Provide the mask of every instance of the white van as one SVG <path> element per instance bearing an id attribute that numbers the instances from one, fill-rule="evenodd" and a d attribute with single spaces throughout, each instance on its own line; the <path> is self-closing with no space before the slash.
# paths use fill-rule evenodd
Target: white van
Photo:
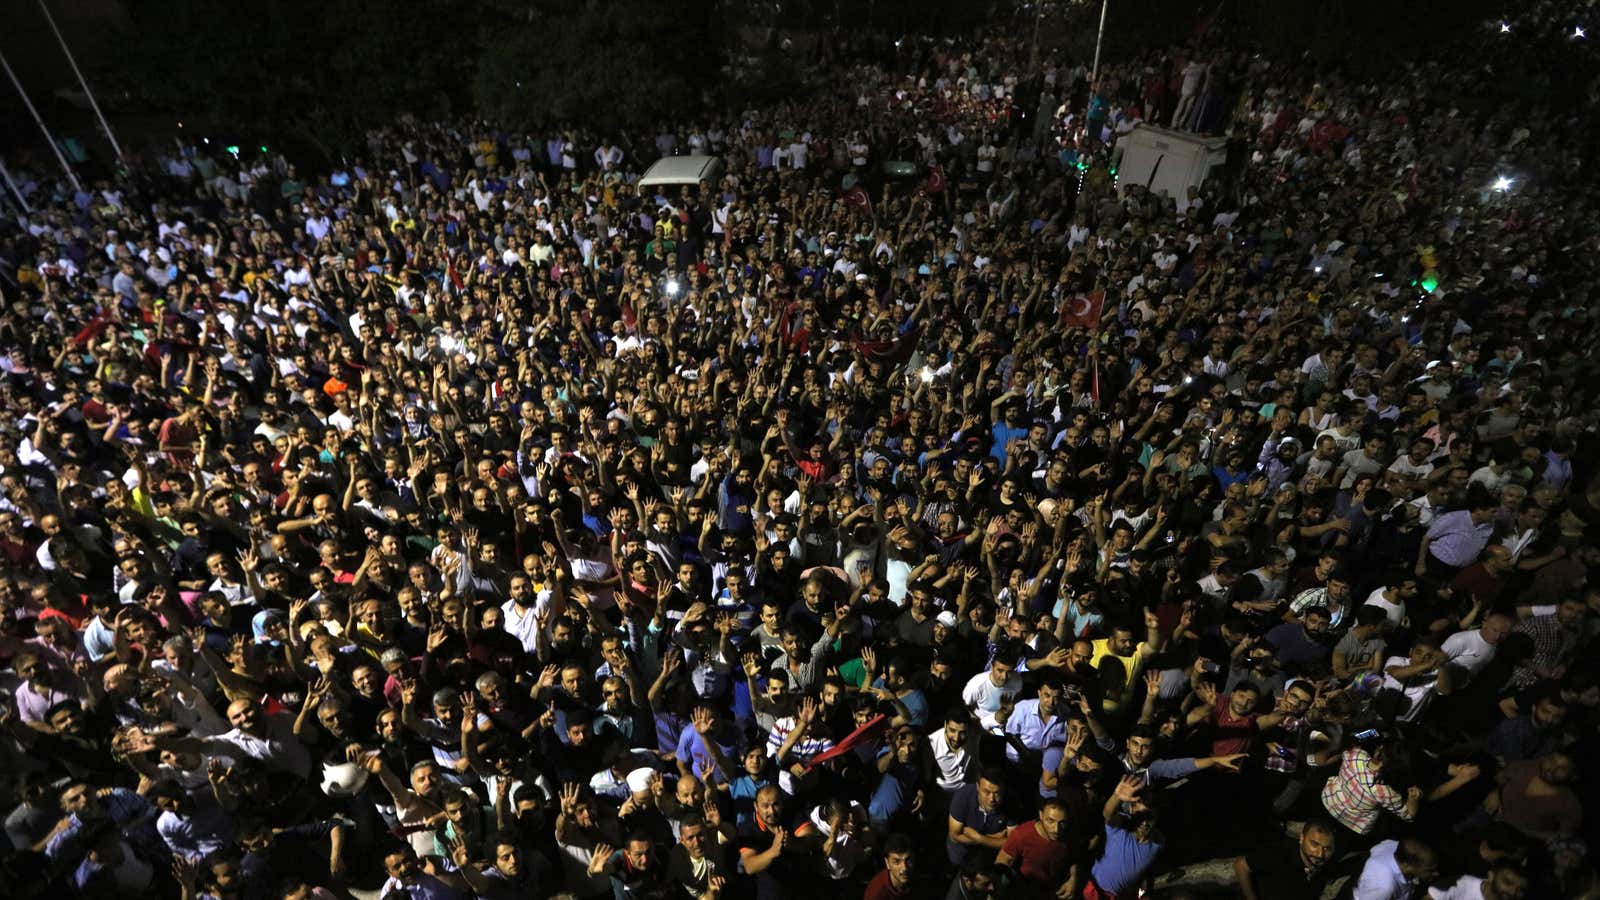
<path id="1" fill-rule="evenodd" d="M 664 186 L 683 185 L 696 185 L 705 180 L 714 187 L 719 183 L 724 170 L 724 163 L 719 157 L 699 155 L 666 157 L 654 162 L 636 184 L 641 189 Z"/>

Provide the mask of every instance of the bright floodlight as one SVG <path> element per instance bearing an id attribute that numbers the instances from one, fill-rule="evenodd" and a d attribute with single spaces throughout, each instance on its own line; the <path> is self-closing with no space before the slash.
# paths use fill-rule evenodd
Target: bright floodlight
<path id="1" fill-rule="evenodd" d="M 1580 25 L 1575 27 L 1572 36 L 1575 39 L 1583 39 L 1586 37 L 1586 33 L 1583 27 Z"/>
<path id="2" fill-rule="evenodd" d="M 1505 176 L 1498 176 L 1494 183 L 1494 190 L 1502 192 L 1509 191 L 1513 185 L 1513 180 Z"/>
<path id="3" fill-rule="evenodd" d="M 1499 28 L 1500 33 L 1506 34 L 1511 32 L 1511 26 L 1505 22 L 1501 22 Z"/>

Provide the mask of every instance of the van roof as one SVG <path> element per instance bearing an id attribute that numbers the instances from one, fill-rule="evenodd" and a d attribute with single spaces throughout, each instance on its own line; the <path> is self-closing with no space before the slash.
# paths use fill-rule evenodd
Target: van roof
<path id="1" fill-rule="evenodd" d="M 637 184 L 641 187 L 649 187 L 659 185 L 697 184 L 702 180 L 716 180 L 716 176 L 720 174 L 722 163 L 719 157 L 695 155 L 667 157 L 653 163 Z"/>

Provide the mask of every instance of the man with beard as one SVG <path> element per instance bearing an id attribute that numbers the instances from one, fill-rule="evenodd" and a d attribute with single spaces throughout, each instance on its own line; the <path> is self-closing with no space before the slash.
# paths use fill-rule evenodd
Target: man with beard
<path id="1" fill-rule="evenodd" d="M 1334 859 L 1337 827 L 1328 819 L 1313 819 L 1305 824 L 1298 839 L 1284 838 L 1259 845 L 1248 853 L 1235 859 L 1233 866 L 1243 900 L 1266 900 L 1270 898 L 1284 898 L 1288 900 L 1315 900 L 1322 896 L 1324 886 L 1335 874 L 1327 864 Z"/>
<path id="2" fill-rule="evenodd" d="M 233 729 L 215 738 L 187 738 L 157 737 L 152 742 L 152 747 L 180 752 L 186 751 L 224 755 L 236 759 L 246 757 L 257 760 L 270 769 L 292 775 L 302 780 L 308 777 L 311 769 L 311 754 L 295 735 L 293 723 L 286 713 L 267 714 L 256 700 L 240 699 L 228 704 L 227 717 Z"/>
<path id="3" fill-rule="evenodd" d="M 492 864 L 487 866 L 475 865 L 471 860 L 471 852 L 465 841 L 459 840 L 451 847 L 451 860 L 466 883 L 481 900 L 506 900 L 541 895 L 541 883 L 545 880 L 530 862 L 528 855 L 522 849 L 515 834 L 501 831 L 488 843 L 492 850 Z"/>
<path id="4" fill-rule="evenodd" d="M 116 763 L 113 757 L 113 744 L 108 718 L 96 711 L 86 711 L 76 700 L 62 700 L 46 710 L 43 723 L 51 729 L 51 733 L 39 735 L 19 726 L 9 707 L 0 707 L 0 722 L 34 757 L 49 761 L 53 769 L 71 778 L 85 780 L 98 784 L 114 784 L 131 783 L 128 770 Z"/>
<path id="5" fill-rule="evenodd" d="M 686 896 L 713 899 L 721 895 L 732 874 L 725 862 L 713 828 L 701 818 L 689 816 L 680 823 L 679 844 L 670 851 L 667 865 L 668 881 Z"/>
<path id="6" fill-rule="evenodd" d="M 628 836 L 622 848 L 601 857 L 600 851 L 611 849 L 603 845 L 597 848 L 597 861 L 591 864 L 591 870 L 610 877 L 614 890 L 620 889 L 622 896 L 634 900 L 665 900 L 673 895 L 667 876 L 666 865 L 647 836 L 639 831 Z"/>
<path id="7" fill-rule="evenodd" d="M 1042 802 L 1037 818 L 1013 828 L 996 857 L 996 863 L 1017 870 L 1027 894 L 1040 897 L 1072 897 L 1081 883 L 1080 857 L 1086 846 L 1074 839 L 1067 822 L 1068 812 L 1066 805 L 1058 799 L 1047 799 Z"/>
<path id="8" fill-rule="evenodd" d="M 410 846 L 399 843 L 383 856 L 383 865 L 388 877 L 378 895 L 386 900 L 394 898 L 408 898 L 412 900 L 466 900 L 465 879 L 458 873 L 445 874 L 431 862 L 425 866 Z"/>

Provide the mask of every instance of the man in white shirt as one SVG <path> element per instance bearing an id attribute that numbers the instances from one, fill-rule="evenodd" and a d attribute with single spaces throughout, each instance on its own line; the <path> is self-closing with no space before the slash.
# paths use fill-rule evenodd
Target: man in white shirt
<path id="1" fill-rule="evenodd" d="M 1498 644 L 1510 633 L 1515 623 L 1510 616 L 1502 612 L 1491 612 L 1486 615 L 1481 626 L 1476 629 L 1459 632 L 1446 640 L 1441 647 L 1453 669 L 1461 670 L 1468 680 L 1483 670 L 1494 658 Z"/>
<path id="2" fill-rule="evenodd" d="M 1015 670 L 1016 660 L 1014 656 L 1003 652 L 998 654 L 987 671 L 973 675 L 962 691 L 962 702 L 977 719 L 980 726 L 986 730 L 995 731 L 1001 727 L 998 715 L 1003 707 L 1009 707 L 1022 688 L 1022 680 Z"/>
<path id="3" fill-rule="evenodd" d="M 598 167 L 607 172 L 617 169 L 622 163 L 624 156 L 623 151 L 613 143 L 608 142 L 599 146 L 594 152 L 594 158 Z"/>
<path id="4" fill-rule="evenodd" d="M 293 721 L 287 714 L 267 715 L 254 700 L 240 698 L 227 707 L 227 718 L 233 729 L 213 738 L 186 737 L 182 738 L 160 737 L 154 739 L 151 747 L 179 752 L 186 751 L 234 758 L 249 757 L 276 771 L 286 772 L 302 779 L 309 777 L 311 766 L 311 754 L 293 732 Z"/>
<path id="5" fill-rule="evenodd" d="M 946 713 L 944 726 L 927 737 L 937 771 L 935 781 L 940 790 L 947 794 L 953 793 L 971 780 L 978 764 L 978 751 L 976 733 L 970 728 L 971 718 L 962 710 L 953 708 Z"/>
<path id="6" fill-rule="evenodd" d="M 527 653 L 533 655 L 538 653 L 539 617 L 545 613 L 552 593 L 549 586 L 537 587 L 529 576 L 519 572 L 510 577 L 508 590 L 510 597 L 501 607 L 503 615 L 503 629 L 517 639 Z"/>
<path id="7" fill-rule="evenodd" d="M 1373 606 L 1383 610 L 1391 625 L 1396 628 L 1401 627 L 1406 616 L 1408 601 L 1414 599 L 1418 592 L 1417 582 L 1411 578 L 1406 578 L 1394 586 L 1377 588 L 1369 594 L 1363 605 Z"/>
<path id="8" fill-rule="evenodd" d="M 1409 657 L 1394 656 L 1385 660 L 1382 691 L 1399 693 L 1405 698 L 1404 702 L 1396 704 L 1396 719 L 1408 722 L 1417 720 L 1425 711 L 1435 694 L 1449 694 L 1451 673 L 1446 668 L 1447 659 L 1438 645 L 1438 640 L 1430 635 L 1419 638 L 1415 643 Z"/>
<path id="9" fill-rule="evenodd" d="M 1179 102 L 1176 106 L 1170 124 L 1171 128 L 1184 128 L 1196 105 L 1199 93 L 1209 71 L 1208 65 L 1197 59 L 1189 61 L 1181 73 L 1182 79 Z"/>
<path id="10" fill-rule="evenodd" d="M 1491 867 L 1486 877 L 1463 875 L 1448 888 L 1432 888 L 1428 894 L 1433 900 L 1521 900 L 1529 895 L 1529 878 L 1527 873 L 1510 861 L 1502 860 Z"/>
<path id="11" fill-rule="evenodd" d="M 1428 885 L 1438 874 L 1438 856 L 1431 847 L 1416 838 L 1408 838 L 1403 841 L 1386 840 L 1373 847 L 1353 890 L 1352 900 L 1418 900 L 1428 896 Z"/>

